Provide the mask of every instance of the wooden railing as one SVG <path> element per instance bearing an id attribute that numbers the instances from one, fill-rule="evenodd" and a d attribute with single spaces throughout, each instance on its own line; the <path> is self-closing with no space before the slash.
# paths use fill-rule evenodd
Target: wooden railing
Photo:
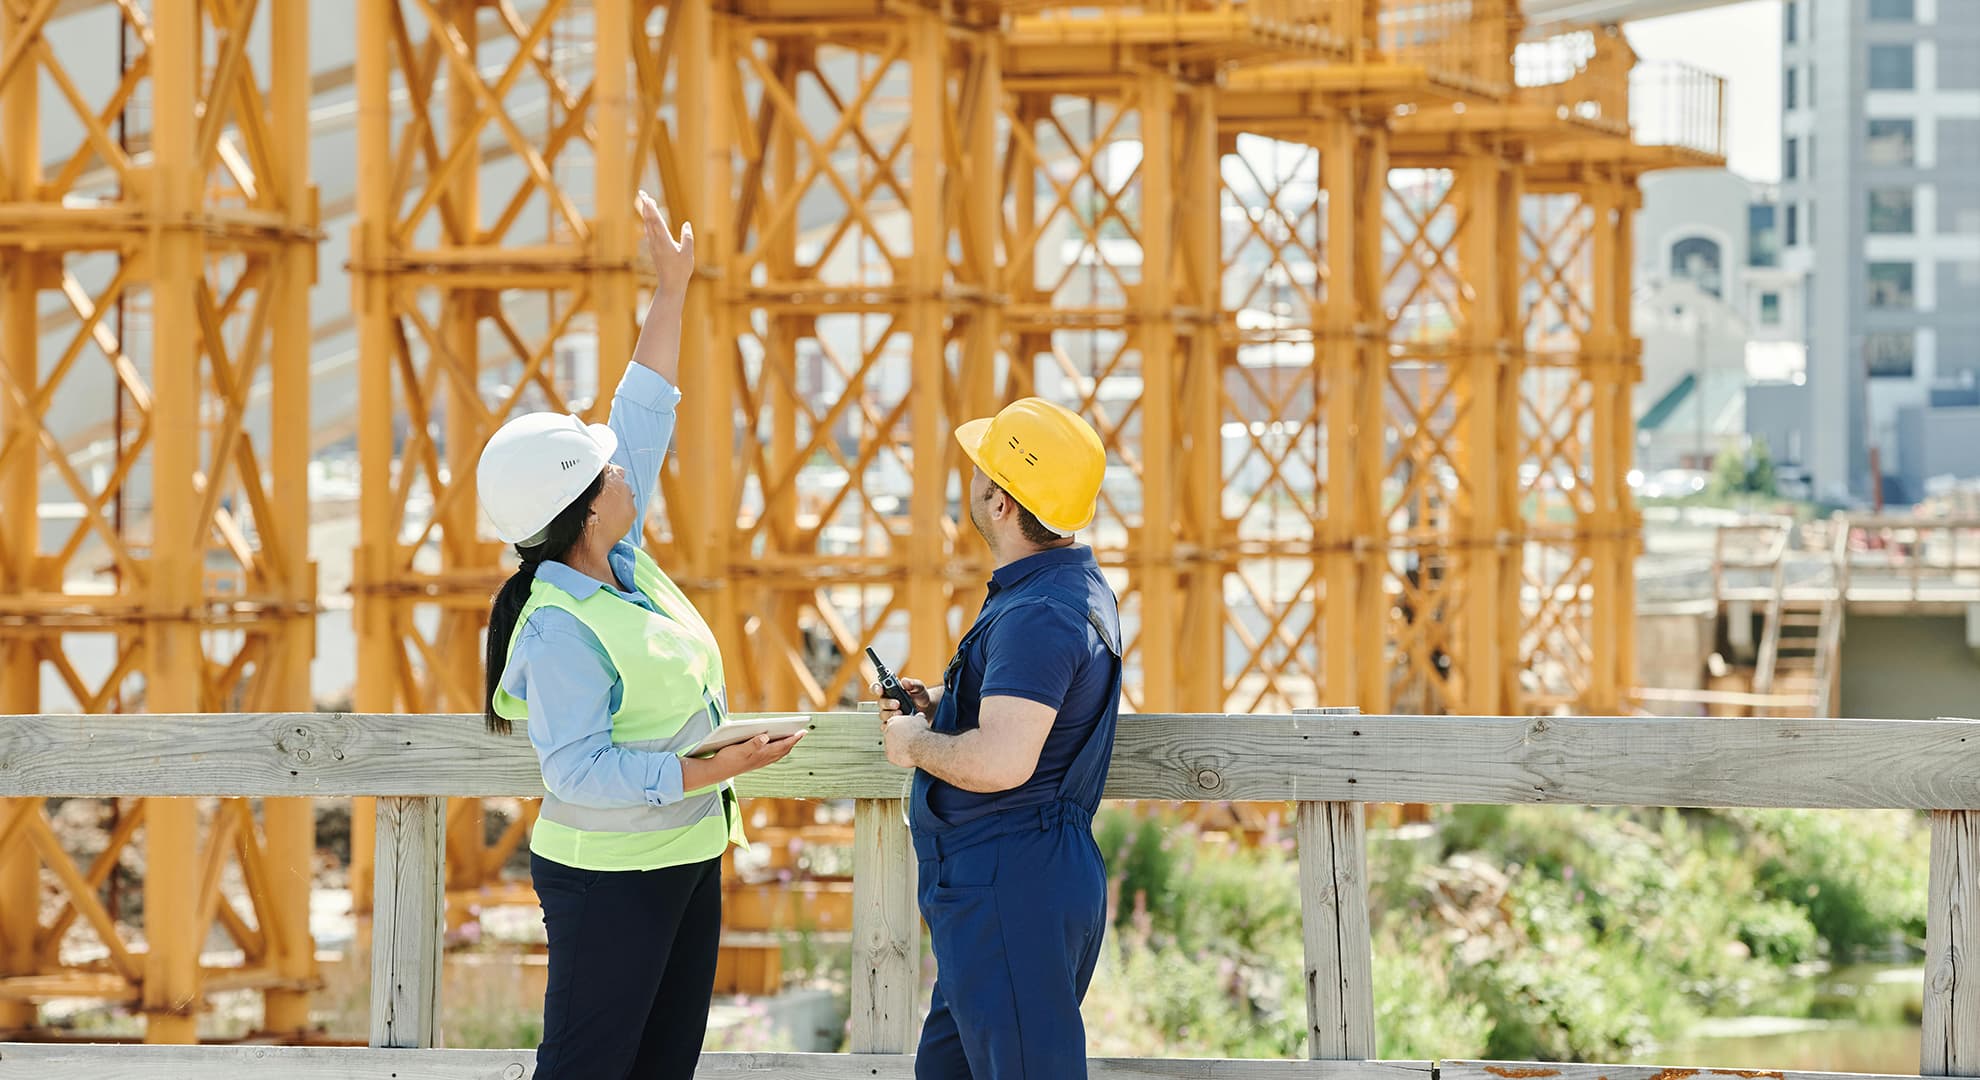
<path id="1" fill-rule="evenodd" d="M 1932 519 L 1897 517 L 1849 517 L 1841 519 L 1848 531 L 1842 555 L 1848 566 L 1882 578 L 1901 577 L 1905 598 L 1913 602 L 1926 598 L 1933 589 L 1966 587 L 1980 594 L 1980 518 Z"/>
<path id="2" fill-rule="evenodd" d="M 1974 970 L 1980 936 L 1980 729 L 1970 722 L 1754 718 L 1542 718 L 1290 715 L 1144 715 L 1123 717 L 1106 795 L 1140 800 L 1296 801 L 1310 1061 L 1112 1059 L 1094 1063 L 1094 1080 L 1322 1078 L 1329 1080 L 1490 1080 L 1497 1078 L 1648 1080 L 1653 1068 L 1489 1062 L 1377 1062 L 1363 814 L 1363 802 L 1918 809 L 1933 811 L 1921 1074 L 1980 1075 L 1980 993 Z M 198 716 L 0 716 L 0 796 L 378 796 L 371 1048 L 115 1046 L 0 1044 L 0 1080 L 186 1080 L 281 1076 L 294 1080 L 524 1080 L 534 1064 L 529 1050 L 444 1050 L 439 1022 L 443 799 L 535 795 L 541 781 L 527 740 L 486 736 L 476 715 L 245 714 Z M 829 714 L 790 758 L 739 783 L 744 796 L 856 799 L 852 1055 L 721 1053 L 704 1055 L 699 1077 L 907 1078 L 911 1075 L 922 942 L 914 902 L 915 867 L 900 807 L 908 775 L 884 761 L 871 715 Z"/>
<path id="3" fill-rule="evenodd" d="M 1841 649 L 1850 583 L 1849 534 L 1842 524 L 1847 519 L 1838 513 L 1832 520 L 1837 526 L 1829 546 L 1833 592 L 1823 600 L 1816 648 L 1817 698 L 1814 715 L 1832 715 L 1839 704 L 1839 684 L 1841 668 Z"/>

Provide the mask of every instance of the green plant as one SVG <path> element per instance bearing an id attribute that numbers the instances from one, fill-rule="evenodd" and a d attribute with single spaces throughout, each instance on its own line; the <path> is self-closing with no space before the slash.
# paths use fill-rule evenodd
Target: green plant
<path id="1" fill-rule="evenodd" d="M 1810 1014 L 1833 1008 L 1788 979 L 1793 966 L 1922 932 L 1925 829 L 1917 815 L 1778 811 L 1727 812 L 1512 806 L 1450 808 L 1439 813 L 1436 832 L 1418 840 L 1380 831 L 1370 834 L 1369 880 L 1380 1054 L 1400 1058 L 1487 1056 L 1506 1059 L 1622 1060 L 1681 1035 L 1701 1016 L 1743 1015 L 1765 1003 Z M 1239 849 L 1203 843 L 1172 819 L 1109 809 L 1095 824 L 1118 896 L 1117 920 L 1086 1010 L 1097 1053 L 1203 1056 L 1296 1056 L 1303 1049 L 1302 947 L 1295 854 L 1288 848 Z"/>
<path id="2" fill-rule="evenodd" d="M 1779 493 L 1776 471 L 1769 447 L 1764 439 L 1754 438 L 1742 446 L 1738 440 L 1727 440 L 1714 459 L 1709 487 L 1712 495 L 1721 498 L 1737 495 L 1773 498 Z"/>
<path id="3" fill-rule="evenodd" d="M 1925 929 L 1926 872 L 1929 866 L 1929 832 L 1920 814 L 1900 811 L 1858 811 L 1744 810 L 1728 814 L 1743 827 L 1757 863 L 1758 886 L 1770 898 L 1801 908 L 1833 956 L 1850 958 L 1899 946 L 1907 939 L 1922 939 Z"/>

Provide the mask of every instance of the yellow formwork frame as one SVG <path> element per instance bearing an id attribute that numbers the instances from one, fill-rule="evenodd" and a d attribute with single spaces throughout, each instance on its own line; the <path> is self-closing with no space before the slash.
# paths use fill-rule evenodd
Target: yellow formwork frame
<path id="1" fill-rule="evenodd" d="M 679 454 L 666 475 L 671 513 L 655 529 L 662 551 L 688 566 L 682 578 L 723 640 L 735 708 L 834 708 L 865 693 L 864 647 L 886 633 L 891 663 L 909 673 L 941 665 L 954 638 L 955 553 L 970 550 L 949 510 L 965 460 L 947 433 L 965 414 L 995 407 L 988 389 L 996 339 L 994 198 L 970 180 L 990 173 L 1000 77 L 995 36 L 929 10 L 882 17 L 865 4 L 813 5 L 802 18 L 754 8 L 701 25 L 700 14 L 677 10 L 676 81 L 712 99 L 679 111 L 676 162 L 712 162 L 701 175 L 676 184 L 695 217 L 707 292 L 707 347 L 684 348 L 683 390 L 698 403 L 684 415 Z M 899 497 L 868 490 L 867 470 L 876 463 L 897 465 L 906 483 Z M 859 535 L 857 557 L 824 554 L 821 540 L 847 530 Z M 807 487 L 811 478 L 836 467 L 849 478 L 833 491 Z M 840 210 L 822 225 L 802 209 L 822 199 Z M 738 145 L 735 169 L 700 145 Z M 838 388 L 823 398 L 800 387 L 820 381 Z"/>
<path id="2" fill-rule="evenodd" d="M 569 408 L 557 385 L 556 345 L 571 332 L 590 331 L 596 343 L 596 396 L 580 411 L 602 422 L 634 341 L 638 235 L 632 213 L 634 120 L 658 112 L 657 88 L 632 77 L 635 12 L 631 0 L 590 4 L 593 83 L 570 87 L 547 55 L 546 42 L 560 26 L 585 14 L 568 2 L 546 3 L 531 16 L 466 0 L 367 0 L 359 5 L 359 193 L 351 270 L 360 332 L 361 545 L 354 561 L 360 707 L 380 711 L 481 711 L 482 645 L 488 598 L 510 571 L 508 547 L 482 536 L 472 476 L 482 443 L 509 415 L 535 407 Z M 528 890 L 501 885 L 499 869 L 525 839 L 535 808 L 528 803 L 491 845 L 479 800 L 454 800 L 448 814 L 448 926 L 461 928 L 479 904 L 527 899 Z M 352 883 L 360 910 L 368 910 L 372 833 L 368 799 L 354 806 Z M 525 81 L 548 104 L 542 132 L 526 132 L 506 110 Z M 485 199 L 493 170 L 516 162 L 523 177 Z M 392 100 L 395 81 L 411 100 L 411 121 L 394 130 Z M 507 60 L 493 77 L 483 70 L 483 46 L 500 40 Z M 590 190 L 560 181 L 558 168 L 592 170 Z M 405 412 L 414 422 L 408 440 L 395 446 L 394 419 Z M 542 216 L 542 237 L 521 235 L 531 206 Z M 481 377 L 514 375 L 503 392 L 485 391 Z"/>
<path id="3" fill-rule="evenodd" d="M 0 560 L 0 584 L 9 598 L 27 593 L 38 582 L 38 535 L 39 469 L 30 455 L 17 455 L 11 464 L 0 459 L 0 532 L 6 557 Z M 0 263 L 0 364 L 13 386 L 33 385 L 39 380 L 37 287 L 45 267 L 17 251 L 8 251 Z M 34 78 L 0 79 L 0 161 L 7 163 L 0 175 L 0 198 L 13 205 L 33 201 L 42 182 L 39 145 L 39 86 Z M 39 903 L 39 865 L 30 849 L 6 842 L 19 816 L 40 812 L 38 800 L 0 800 L 0 912 L 36 911 Z M 40 663 L 35 642 L 16 636 L 0 635 L 0 710 L 18 714 L 39 712 Z M 36 975 L 35 926 L 11 914 L 0 921 L 0 980 Z M 0 1000 L 0 1029 L 17 1030 L 33 1026 L 38 1012 L 29 1000 Z M 10 5 L 0 8 L 0 53 L 31 37 L 21 14 Z M 0 432 L 13 432 L 38 421 L 33 411 L 8 394 L 0 399 Z"/>
<path id="4" fill-rule="evenodd" d="M 1229 619 L 1238 668 L 1222 689 L 1222 700 L 1233 709 L 1287 709 L 1346 703 L 1374 712 L 1388 708 L 1381 650 L 1365 647 L 1384 627 L 1377 473 L 1366 459 L 1365 434 L 1381 431 L 1381 360 L 1388 319 L 1381 302 L 1382 207 L 1386 166 L 1386 132 L 1380 107 L 1286 99 L 1291 89 L 1261 80 L 1248 95 L 1227 94 L 1222 111 L 1227 166 L 1226 198 L 1243 211 L 1240 224 L 1227 225 L 1226 256 L 1236 260 L 1269 248 L 1269 263 L 1254 277 L 1227 278 L 1224 324 L 1224 415 L 1245 440 L 1227 471 L 1263 468 L 1268 474 L 1252 497 L 1233 511 L 1221 558 L 1226 576 L 1268 618 L 1266 633 L 1253 635 Z M 1294 503 L 1295 536 L 1258 538 L 1244 522 L 1269 495 Z M 1282 309 L 1287 313 L 1265 329 L 1241 325 L 1239 313 Z M 1263 349 L 1272 361 L 1257 375 L 1245 355 Z M 1325 195 L 1310 202 L 1291 193 L 1307 183 Z M 1289 283 L 1261 297 L 1273 278 Z M 1264 173 L 1255 158 L 1268 156 Z M 1301 582 L 1288 593 L 1284 581 Z"/>
<path id="5" fill-rule="evenodd" d="M 7 268 L 0 312 L 0 474 L 8 521 L 0 547 L 0 709 L 37 712 L 43 672 L 54 672 L 85 710 L 307 710 L 316 576 L 307 556 L 307 429 L 272 418 L 307 414 L 308 310 L 317 210 L 308 174 L 306 4 L 161 0 L 148 12 L 120 7 L 116 21 L 140 48 L 106 101 L 87 101 L 71 68 L 103 56 L 67 57 L 48 35 L 52 4 L 0 7 L 0 201 L 0 266 Z M 15 800 L 0 815 L 0 1027 L 31 1027 L 34 997 L 100 997 L 140 1005 L 148 1042 L 191 1042 L 207 985 L 264 990 L 264 1034 L 300 1038 L 315 970 L 307 918 L 315 829 L 308 800 L 265 800 L 259 826 L 246 800 L 228 800 L 207 813 L 194 800 L 148 799 L 121 806 L 106 849 L 84 870 L 62 846 L 38 800 Z M 84 479 L 47 423 L 57 392 L 92 351 L 108 361 L 137 421 L 108 433 L 117 449 L 104 481 Z M 144 950 L 134 949 L 100 891 L 125 848 L 142 836 L 146 851 Z M 43 550 L 37 519 L 41 473 L 51 468 L 84 509 L 84 524 L 56 550 Z M 143 83 L 152 91 L 148 162 L 112 136 Z M 90 637 L 115 641 L 111 671 L 92 687 L 69 650 Z M 51 106 L 73 110 L 85 136 L 76 148 L 47 145 L 40 113 Z M 202 943 L 217 923 L 247 955 L 240 968 L 201 968 Z M 120 303 L 150 317 L 148 370 L 121 339 Z M 108 969 L 69 961 L 63 941 L 80 923 L 110 954 Z M 132 477 L 149 476 L 149 524 L 132 529 L 109 507 L 140 491 Z M 93 589 L 82 555 L 94 543 L 116 568 L 110 592 Z M 44 925 L 35 898 L 45 869 L 68 897 L 64 908 Z M 220 887 L 227 862 L 238 861 L 251 906 L 239 912 Z M 269 423 L 261 441 L 247 431 L 254 388 L 266 378 Z M 248 41 L 266 26 L 269 70 L 257 73 Z M 60 295 L 68 313 L 44 325 L 41 294 Z M 40 345 L 48 332 L 71 334 L 47 366 Z M 62 92 L 52 101 L 35 88 L 44 75 Z"/>
<path id="6" fill-rule="evenodd" d="M 967 476 L 946 429 L 1060 375 L 1102 432 L 1141 503 L 1095 534 L 1139 621 L 1137 707 L 1221 709 L 1254 673 L 1277 701 L 1493 712 L 1569 703 L 1606 712 L 1631 682 L 1629 444 L 1628 222 L 1637 172 L 1698 157 L 1636 153 L 1619 123 L 1628 58 L 1610 46 L 1561 88 L 1509 94 L 1513 18 L 1480 3 L 1465 34 L 1406 33 L 1371 0 L 1168 10 L 1040 11 L 883 11 L 855 2 L 710 4 L 594 3 L 594 83 L 583 93 L 562 83 L 545 45 L 576 8 L 553 1 L 534 20 L 465 0 L 370 0 L 360 6 L 359 127 L 366 160 L 352 266 L 362 345 L 363 544 L 356 561 L 364 710 L 478 709 L 480 617 L 503 572 L 501 547 L 478 537 L 469 476 L 481 441 L 523 395 L 487 401 L 478 378 L 508 361 L 558 406 L 551 351 L 560 332 L 589 319 L 599 348 L 597 416 L 632 347 L 637 236 L 627 203 L 637 175 L 654 177 L 674 219 L 694 219 L 702 257 L 686 314 L 680 447 L 651 536 L 721 634 L 740 708 L 831 707 L 864 681 L 858 651 L 888 628 L 906 632 L 902 668 L 938 666 L 982 576 L 982 552 L 948 498 Z M 261 120 L 222 150 L 224 106 L 197 111 L 204 72 L 241 70 L 227 28 L 249 25 L 255 4 L 160 0 L 147 31 L 158 118 L 152 167 L 133 175 L 127 210 L 0 217 L 0 248 L 56 251 L 109 222 L 136 281 L 203 284 L 153 290 L 158 339 L 215 349 L 240 322 L 272 341 L 277 415 L 303 415 L 313 193 L 307 184 L 307 50 L 297 5 L 270 5 L 277 72 Z M 1226 680 L 1224 592 L 1259 550 L 1224 507 L 1222 440 L 1237 333 L 1222 314 L 1219 160 L 1230 100 L 1263 88 L 1251 75 L 1296 56 L 1328 103 L 1276 135 L 1318 151 L 1327 243 L 1306 253 L 1329 285 L 1308 316 L 1316 401 L 1300 420 L 1325 426 L 1326 504 L 1305 552 L 1262 550 L 1309 563 L 1310 666 L 1252 642 L 1244 675 Z M 147 954 L 118 953 L 156 1039 L 188 1038 L 198 993 L 197 928 L 216 918 L 247 945 L 274 1031 L 300 1026 L 307 983 L 306 803 L 267 805 L 261 842 L 243 806 L 223 805 L 203 850 L 191 806 L 158 801 L 126 818 L 126 841 L 143 822 L 156 871 L 144 886 L 161 943 Z M 158 543 L 99 621 L 125 637 L 117 675 L 145 669 L 149 707 L 202 708 L 251 669 L 257 706 L 302 708 L 313 580 L 297 525 L 308 513 L 300 481 L 259 496 L 261 636 L 227 664 L 207 662 L 201 541 Z M 218 356 L 210 379 L 192 354 L 162 353 L 142 413 L 158 475 L 195 475 L 205 386 L 235 400 L 220 439 L 236 445 L 249 352 Z M 61 570 L 35 551 L 36 460 L 0 450 L 0 601 L 19 614 L 47 610 Z M 0 400 L 0 438 L 36 424 L 36 294 L 67 285 L 57 258 L 7 258 L 0 328 L 13 395 Z M 880 454 L 903 457 L 911 487 L 901 516 L 860 497 L 858 555 L 820 553 L 837 505 L 807 506 L 797 479 L 821 452 L 862 477 Z M 45 199 L 35 81 L 0 72 L 0 197 L 22 205 Z M 453 923 L 463 921 L 528 823 L 486 846 L 479 806 L 462 803 L 449 819 Z M 46 854 L 35 806 L 0 807 L 0 897 L 27 897 Z M 14 622 L 0 628 L 1 707 L 34 712 L 36 677 L 57 648 Z M 207 488 L 166 486 L 153 509 L 159 536 L 239 538 Z M 851 392 L 820 410 L 802 384 L 838 319 L 885 327 L 835 359 Z M 808 128 L 795 101 L 833 50 L 853 69 L 828 133 Z M 45 969 L 47 929 L 0 923 L 0 985 Z M 1535 332 L 1526 289 L 1566 289 L 1586 311 L 1565 343 Z M 231 849 L 256 884 L 257 926 L 235 913 L 212 883 Z M 532 135 L 508 111 L 511 90 L 540 76 L 561 113 Z M 230 218 L 212 209 L 214 162 L 253 177 L 252 213 Z M 829 188 L 847 209 L 836 236 L 800 235 L 798 204 Z M 1429 204 L 1396 213 L 1391 167 L 1449 175 Z M 1551 497 L 1523 468 L 1574 478 L 1570 525 L 1554 532 L 1535 508 Z M 1485 106 L 1388 122 L 1398 89 Z M 239 253 L 261 268 L 253 285 L 210 296 L 208 266 Z M 272 473 L 299 477 L 308 447 L 296 424 L 269 439 Z M 521 161 L 531 180 L 505 203 L 481 198 L 498 159 Z M 1526 203 L 1578 199 L 1577 225 L 1535 230 Z M 588 214 L 557 171 L 568 148 L 594 170 Z M 1076 299 L 1049 244 L 1076 249 L 1096 288 Z M 1133 370 L 1145 391 L 1128 407 L 1102 402 L 1098 383 Z M 369 812 L 354 819 L 354 887 L 368 896 Z M 549 218 L 541 244 L 518 241 L 512 229 L 534 198 Z M 518 47 L 493 79 L 480 71 L 483 43 L 509 34 Z M 880 254 L 849 269 L 820 255 L 848 236 Z M 5 42 L 36 35 L 35 11 L 8 4 Z M 1535 548 L 1568 551 L 1569 570 L 1532 580 Z M 537 335 L 505 307 L 534 296 L 549 313 Z M 414 102 L 415 124 L 393 130 L 394 75 Z M 1137 167 L 1103 161 L 1128 129 L 1141 147 Z M 424 528 L 404 515 L 418 484 L 435 507 Z M 392 427 L 403 400 L 416 429 L 402 449 Z M 904 392 L 867 385 L 889 368 L 908 376 Z M 0 1025 L 32 1022 L 32 1010 L 0 1003 Z M 209 66 L 201 19 L 223 30 Z M 63 924 L 100 917 L 81 896 Z M 1111 346 L 1075 361 L 1080 336 Z"/>

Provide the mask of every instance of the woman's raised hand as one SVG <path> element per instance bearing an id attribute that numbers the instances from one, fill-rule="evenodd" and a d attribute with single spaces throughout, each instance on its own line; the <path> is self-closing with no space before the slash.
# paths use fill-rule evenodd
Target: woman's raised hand
<path id="1" fill-rule="evenodd" d="M 694 239 L 691 224 L 684 221 L 677 240 L 672 234 L 656 202 L 642 190 L 637 196 L 636 205 L 643 223 L 647 249 L 659 279 L 659 290 L 670 295 L 684 294 L 694 270 Z"/>

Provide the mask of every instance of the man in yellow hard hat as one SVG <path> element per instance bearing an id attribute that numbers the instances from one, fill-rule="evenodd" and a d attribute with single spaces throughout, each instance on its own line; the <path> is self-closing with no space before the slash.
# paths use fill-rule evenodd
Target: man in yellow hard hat
<path id="1" fill-rule="evenodd" d="M 915 769 L 910 822 L 919 865 L 919 900 L 938 966 L 935 992 L 916 1058 L 916 1080 L 1068 1080 L 1087 1076 L 1080 1005 L 1097 961 L 1106 917 L 1106 872 L 1091 829 L 1111 758 L 1120 697 L 1122 640 L 1116 598 L 1087 546 L 1075 544 L 1071 535 L 1091 523 L 1105 468 L 1105 450 L 1092 428 L 1073 411 L 1033 397 L 958 428 L 956 436 L 976 466 L 968 491 L 969 518 L 988 543 L 995 566 L 981 614 L 963 638 L 939 686 L 902 678 L 914 711 L 883 698 L 881 718 L 888 760 Z"/>

